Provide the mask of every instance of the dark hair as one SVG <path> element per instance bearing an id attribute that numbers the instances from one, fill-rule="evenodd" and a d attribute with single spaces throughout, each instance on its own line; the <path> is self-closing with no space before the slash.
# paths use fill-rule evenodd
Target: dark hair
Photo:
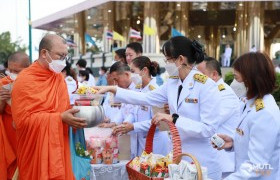
<path id="1" fill-rule="evenodd" d="M 145 67 L 149 70 L 149 74 L 153 76 L 156 76 L 157 74 L 157 68 L 159 65 L 157 62 L 153 61 L 151 61 L 148 57 L 144 56 L 139 56 L 132 60 L 132 62 L 135 66 L 141 70 Z"/>
<path id="2" fill-rule="evenodd" d="M 67 61 L 66 60 L 66 65 L 64 69 L 61 71 L 65 71 L 66 72 L 66 76 L 70 76 L 75 80 L 77 80 L 77 76 L 75 71 L 71 68 L 71 64 Z"/>
<path id="3" fill-rule="evenodd" d="M 52 34 L 49 34 L 45 35 L 42 39 L 39 44 L 39 54 L 40 54 L 42 49 L 51 50 L 53 45 L 53 42 L 52 41 L 54 37 L 60 37 L 64 45 L 65 43 L 66 45 L 66 40 L 62 37 L 58 35 Z"/>
<path id="4" fill-rule="evenodd" d="M 264 95 L 272 93 L 275 87 L 276 78 L 275 71 L 273 64 L 271 60 L 266 54 L 259 52 L 251 52 L 243 55 L 236 59 L 233 64 L 233 68 L 240 73 L 245 85 L 247 88 L 247 98 L 250 99 L 255 97 L 258 98 L 263 98 Z"/>
<path id="5" fill-rule="evenodd" d="M 91 74 L 93 75 L 93 72 L 91 68 L 87 67 L 86 68 L 85 67 L 86 71 L 90 72 L 88 73 Z"/>
<path id="6" fill-rule="evenodd" d="M 115 63 L 111 66 L 109 74 L 110 72 L 110 74 L 114 72 L 120 73 L 123 73 L 127 71 L 130 71 L 130 68 L 127 64 L 120 61 L 119 61 Z"/>
<path id="7" fill-rule="evenodd" d="M 86 76 L 86 79 L 84 80 L 88 81 L 89 79 L 89 72 L 85 70 L 80 70 L 79 73 L 80 76 Z"/>
<path id="8" fill-rule="evenodd" d="M 124 60 L 124 63 L 127 63 L 126 58 L 125 51 L 127 50 L 123 49 L 119 49 L 114 52 L 118 55 L 118 56 Z"/>
<path id="9" fill-rule="evenodd" d="M 77 60 L 79 61 L 75 64 L 78 65 L 82 68 L 86 68 L 87 63 L 86 60 L 83 59 L 79 59 L 81 60 Z"/>
<path id="10" fill-rule="evenodd" d="M 137 54 L 141 53 L 142 54 L 143 53 L 143 49 L 141 44 L 137 42 L 131 42 L 133 43 L 129 43 L 126 47 L 126 48 L 130 48 L 134 50 Z"/>
<path id="11" fill-rule="evenodd" d="M 220 65 L 220 64 L 215 58 L 211 57 L 207 57 L 203 60 L 206 62 L 206 68 L 212 70 L 217 71 L 219 76 L 222 76 Z"/>
<path id="12" fill-rule="evenodd" d="M 109 68 L 107 68 L 103 66 L 99 68 L 106 73 L 108 69 Z"/>
<path id="13" fill-rule="evenodd" d="M 183 36 L 177 36 L 172 38 L 166 42 L 165 43 L 162 48 L 162 51 L 164 55 L 172 58 L 177 58 L 181 55 L 188 58 L 187 59 L 188 63 L 192 64 L 196 63 L 197 64 L 203 61 L 205 53 L 204 52 L 201 44 L 197 41 L 196 40 L 192 41 L 189 39 Z"/>

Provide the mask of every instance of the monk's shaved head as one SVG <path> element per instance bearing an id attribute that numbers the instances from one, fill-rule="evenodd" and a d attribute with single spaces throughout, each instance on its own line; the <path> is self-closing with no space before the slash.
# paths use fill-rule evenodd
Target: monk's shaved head
<path id="1" fill-rule="evenodd" d="M 51 51 L 56 42 L 60 43 L 62 42 L 63 44 L 67 44 L 66 43 L 65 39 L 58 35 L 52 34 L 48 34 L 44 36 L 40 42 L 39 47 L 39 54 L 40 54 L 42 49 L 45 49 Z"/>
<path id="2" fill-rule="evenodd" d="M 8 57 L 8 67 L 9 65 L 9 64 L 13 63 L 17 63 L 18 64 L 23 68 L 25 68 L 29 66 L 30 64 L 29 57 L 26 53 L 22 52 L 16 52 L 12 54 Z"/>

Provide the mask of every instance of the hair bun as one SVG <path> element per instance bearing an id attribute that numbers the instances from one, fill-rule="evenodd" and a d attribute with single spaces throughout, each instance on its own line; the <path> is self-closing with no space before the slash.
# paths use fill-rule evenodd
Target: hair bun
<path id="1" fill-rule="evenodd" d="M 199 41 L 194 40 L 193 39 L 192 46 L 193 47 L 195 51 L 195 55 L 194 53 L 195 59 L 197 64 L 203 61 L 205 57 L 205 53 L 204 53 L 202 45 L 198 42 Z"/>

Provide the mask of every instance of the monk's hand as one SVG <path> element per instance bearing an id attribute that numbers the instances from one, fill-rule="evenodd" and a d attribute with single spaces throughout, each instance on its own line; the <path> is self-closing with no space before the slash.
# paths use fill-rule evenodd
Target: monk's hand
<path id="1" fill-rule="evenodd" d="M 62 121 L 70 126 L 71 126 L 78 129 L 81 128 L 83 128 L 87 126 L 87 124 L 85 120 L 86 119 L 75 117 L 74 114 L 80 111 L 77 109 L 70 109 L 62 113 L 61 114 Z"/>
<path id="2" fill-rule="evenodd" d="M 214 149 L 215 147 L 217 150 L 228 149 L 232 148 L 233 144 L 233 140 L 230 136 L 223 134 L 216 134 L 225 141 L 225 144 L 220 148 L 218 148 L 212 141 L 211 143 Z"/>
<path id="3" fill-rule="evenodd" d="M 116 94 L 117 88 L 116 86 L 94 86 L 93 88 L 97 90 L 98 90 L 97 94 L 103 94 L 107 92 L 112 92 L 110 93 Z"/>
<path id="4" fill-rule="evenodd" d="M 152 123 L 156 125 L 159 125 L 160 122 L 166 120 L 167 120 L 172 122 L 173 120 L 172 116 L 169 114 L 161 113 L 157 113 L 152 119 Z"/>
<path id="5" fill-rule="evenodd" d="M 0 99 L 1 101 L 5 101 L 11 98 L 11 95 L 9 90 L 3 88 L 1 89 L 0 90 Z"/>
<path id="6" fill-rule="evenodd" d="M 115 135 L 122 135 L 127 133 L 133 130 L 134 130 L 134 126 L 133 124 L 128 122 L 125 122 L 120 125 L 114 127 L 113 130 L 112 134 Z"/>

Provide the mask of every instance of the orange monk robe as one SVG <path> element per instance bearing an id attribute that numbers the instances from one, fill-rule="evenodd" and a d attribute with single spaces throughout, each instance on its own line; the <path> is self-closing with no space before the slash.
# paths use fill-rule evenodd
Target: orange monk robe
<path id="1" fill-rule="evenodd" d="M 69 98 L 65 81 L 62 74 L 56 74 L 53 72 L 43 68 L 37 61 L 22 71 L 17 78 L 14 84 L 12 94 L 12 114 L 16 127 L 18 164 L 20 180 L 35 180 L 58 179 L 63 179 L 70 180 L 74 179 L 70 156 L 69 138 L 68 131 L 68 126 L 62 122 L 61 113 L 70 108 Z"/>
<path id="2" fill-rule="evenodd" d="M 0 180 L 3 180 L 12 179 L 13 175 L 14 175 L 17 165 L 16 160 L 16 132 L 13 126 L 13 121 L 11 113 L 11 109 L 10 105 L 6 104 L 4 110 L 2 114 L 0 114 L 0 166 Z M 2 88 L 2 86 L 13 82 L 12 81 L 9 77 L 5 77 L 0 80 L 0 88 Z"/>

